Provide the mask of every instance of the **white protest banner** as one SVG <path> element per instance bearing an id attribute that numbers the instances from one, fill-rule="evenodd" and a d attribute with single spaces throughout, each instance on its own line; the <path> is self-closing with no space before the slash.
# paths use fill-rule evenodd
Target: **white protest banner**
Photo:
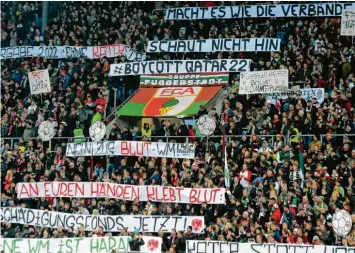
<path id="1" fill-rule="evenodd" d="M 341 17 L 341 29 L 340 31 L 342 36 L 355 36 L 355 10 L 344 10 Z"/>
<path id="2" fill-rule="evenodd" d="M 215 60 L 169 60 L 138 62 L 128 63 L 112 64 L 110 67 L 110 76 L 138 75 L 145 74 L 161 74 L 165 73 L 169 74 L 182 73 L 188 73 L 211 72 L 242 72 L 250 70 L 250 59 L 217 59 Z"/>
<path id="3" fill-rule="evenodd" d="M 0 59 L 22 58 L 35 57 L 41 57 L 51 59 L 76 58 L 86 58 L 93 59 L 107 57 L 105 58 L 110 58 L 122 56 L 126 58 L 130 61 L 144 61 L 146 58 L 146 53 L 138 52 L 123 44 L 111 44 L 113 45 L 93 46 L 27 46 L 13 47 L 1 48 Z"/>
<path id="4" fill-rule="evenodd" d="M 72 143 L 67 143 L 66 152 L 66 156 L 70 157 L 85 156 L 109 156 L 113 155 L 128 156 L 138 156 L 155 157 L 178 158 L 182 158 L 191 159 L 195 157 L 195 148 L 193 143 L 175 143 L 155 142 L 133 141 L 105 141 L 101 142 L 94 142 Z"/>
<path id="5" fill-rule="evenodd" d="M 101 198 L 105 197 L 133 201 L 138 198 L 141 201 L 166 202 L 175 203 L 180 203 L 201 204 L 206 201 L 209 204 L 225 204 L 225 188 L 188 188 L 182 187 L 160 186 L 148 185 L 150 186 L 139 186 L 100 182 L 39 182 L 35 183 L 17 183 L 17 197 L 20 199 L 26 198 L 47 197 L 73 197 L 96 198 Z"/>
<path id="6" fill-rule="evenodd" d="M 179 74 L 173 75 L 175 74 L 167 74 L 145 75 L 140 75 L 140 84 L 142 87 L 153 86 L 200 86 L 204 85 L 209 86 L 224 85 L 228 85 L 229 75 L 228 71 L 227 73 L 199 73 Z"/>
<path id="7" fill-rule="evenodd" d="M 10 253 L 65 253 L 101 253 L 122 252 L 130 252 L 130 244 L 131 236 L 119 236 L 111 237 L 106 237 L 87 237 L 65 238 L 39 239 L 32 239 L 22 238 L 8 239 L 0 238 L 0 251 Z M 161 253 L 162 239 L 159 237 L 143 236 L 144 245 L 140 247 L 140 252 L 144 252 Z"/>
<path id="8" fill-rule="evenodd" d="M 311 100 L 315 97 L 320 105 L 324 102 L 324 92 L 325 94 L 324 88 L 303 88 L 305 89 L 295 90 L 289 90 L 286 92 L 269 94 L 265 94 L 265 99 L 270 100 L 272 104 L 275 104 L 277 100 L 282 100 L 287 99 L 289 95 L 292 95 L 292 97 L 300 96 L 307 101 L 307 100 Z"/>
<path id="9" fill-rule="evenodd" d="M 19 224 L 24 224 L 36 226 L 56 228 L 60 226 L 64 229 L 72 228 L 79 229 L 82 225 L 85 231 L 96 231 L 100 225 L 106 232 L 120 232 L 123 228 L 127 228 L 128 232 L 133 232 L 138 229 L 141 232 L 157 232 L 161 229 L 163 231 L 170 232 L 173 228 L 177 231 L 186 231 L 188 226 L 192 226 L 192 233 L 201 233 L 204 228 L 204 216 L 155 216 L 133 215 L 86 215 L 66 213 L 33 209 L 21 208 L 1 207 L 0 212 L 0 222 L 7 222 Z"/>
<path id="10" fill-rule="evenodd" d="M 39 70 L 31 72 L 28 72 L 28 77 L 30 85 L 30 90 L 32 95 L 34 94 L 38 94 L 51 92 L 51 87 L 50 82 L 48 69 L 44 69 L 46 70 Z"/>
<path id="11" fill-rule="evenodd" d="M 355 7 L 355 3 L 311 3 L 309 4 L 306 3 L 302 4 L 287 4 L 253 5 L 223 6 L 207 7 L 190 7 L 166 9 L 165 20 L 178 20 L 211 19 L 220 19 L 243 18 L 254 18 L 277 17 L 312 17 L 335 16 L 341 16 L 343 10 L 354 9 Z"/>
<path id="12" fill-rule="evenodd" d="M 249 72 L 244 72 L 240 74 L 240 79 L 239 94 L 252 94 L 267 93 L 271 93 L 282 92 L 288 89 L 288 69 L 280 69 L 278 70 L 257 71 Z"/>
<path id="13" fill-rule="evenodd" d="M 241 253 L 239 252 L 248 253 L 283 253 L 287 252 L 302 253 L 315 253 L 336 252 L 351 253 L 355 253 L 355 247 L 337 246 L 313 245 L 301 244 L 303 245 L 278 243 L 274 244 L 247 243 L 243 243 L 220 241 L 212 241 L 190 240 L 186 240 L 186 253 Z"/>
<path id="14" fill-rule="evenodd" d="M 281 39 L 267 38 L 244 38 L 240 39 L 232 38 L 226 38 L 222 39 L 217 39 L 195 40 L 177 40 L 155 41 L 149 41 L 148 43 L 147 52 L 153 53 L 156 52 L 205 52 L 228 51 L 251 52 L 260 51 L 266 52 L 267 51 L 280 51 Z"/>

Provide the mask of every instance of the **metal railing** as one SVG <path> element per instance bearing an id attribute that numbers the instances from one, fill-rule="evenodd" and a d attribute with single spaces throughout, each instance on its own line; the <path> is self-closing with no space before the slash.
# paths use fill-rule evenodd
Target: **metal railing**
<path id="1" fill-rule="evenodd" d="M 104 118 L 103 122 L 104 122 L 106 126 L 112 122 L 116 117 L 116 113 L 118 109 L 125 105 L 137 92 L 140 89 L 138 89 L 133 93 L 124 101 L 118 106 L 116 108 L 116 103 L 117 95 L 116 90 L 118 89 L 114 89 L 115 94 L 114 97 L 114 107 L 112 112 L 108 116 Z"/>

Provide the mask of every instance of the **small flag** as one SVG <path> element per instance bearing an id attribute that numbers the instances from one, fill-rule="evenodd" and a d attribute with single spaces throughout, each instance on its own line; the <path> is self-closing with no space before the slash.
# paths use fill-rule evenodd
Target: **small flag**
<path id="1" fill-rule="evenodd" d="M 225 155 L 224 153 L 225 163 L 224 169 L 225 181 L 225 186 L 226 188 L 230 188 L 230 175 L 228 167 L 227 156 L 227 148 L 225 145 L 225 153 L 224 151 Z"/>

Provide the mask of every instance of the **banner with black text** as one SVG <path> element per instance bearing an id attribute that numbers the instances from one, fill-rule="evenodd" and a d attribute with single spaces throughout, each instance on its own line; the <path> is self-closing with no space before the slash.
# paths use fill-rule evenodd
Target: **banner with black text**
<path id="1" fill-rule="evenodd" d="M 178 158 L 182 158 L 191 159 L 195 157 L 195 148 L 193 143 L 178 143 L 156 142 L 132 141 L 105 141 L 101 142 L 94 142 L 72 143 L 67 143 L 66 150 L 66 156 L 70 157 L 87 156 L 110 156 L 114 155 L 125 156 L 136 156 L 155 157 Z"/>
<path id="2" fill-rule="evenodd" d="M 288 79 L 289 81 L 288 69 L 281 69 L 277 70 L 257 71 L 241 73 L 240 78 L 239 94 L 251 94 L 268 93 L 272 93 L 283 92 L 288 90 Z"/>
<path id="3" fill-rule="evenodd" d="M 226 6 L 204 7 L 190 7 L 166 9 L 165 20 L 183 20 L 206 19 L 221 19 L 244 18 L 286 17 L 293 17 L 297 18 L 302 17 L 313 17 L 336 16 L 341 16 L 343 10 L 355 9 L 355 3 L 316 3 L 305 4 L 281 4 L 259 5 L 248 5 Z"/>
<path id="4" fill-rule="evenodd" d="M 222 39 L 191 40 L 177 40 L 155 41 L 149 41 L 148 43 L 147 52 L 151 53 L 160 52 L 206 52 L 227 51 L 250 52 L 255 52 L 280 51 L 281 39 L 269 38 L 243 38 L 239 39 L 235 38 L 224 38 Z"/>
<path id="5" fill-rule="evenodd" d="M 324 95 L 325 91 L 324 88 L 303 88 L 305 89 L 295 90 L 297 91 L 289 90 L 285 92 L 269 94 L 265 94 L 265 99 L 270 100 L 272 104 L 275 104 L 277 100 L 283 100 L 287 99 L 290 94 L 293 98 L 300 96 L 307 101 L 307 100 L 311 100 L 315 98 L 320 105 L 324 102 Z"/>
<path id="6" fill-rule="evenodd" d="M 17 195 L 18 199 L 44 197 L 68 197 L 101 198 L 112 198 L 133 201 L 136 199 L 143 201 L 179 203 L 201 204 L 206 201 L 209 204 L 225 204 L 225 188 L 188 188 L 182 187 L 160 186 L 148 185 L 150 186 L 140 186 L 119 184 L 102 182 L 39 182 L 35 183 L 17 183 Z"/>
<path id="7" fill-rule="evenodd" d="M 87 58 L 91 59 L 104 58 L 111 58 L 123 56 L 130 61 L 144 61 L 146 58 L 146 53 L 142 53 L 135 50 L 123 44 L 111 44 L 113 45 L 91 46 L 27 46 L 13 47 L 1 48 L 0 59 L 24 58 L 33 57 L 39 57 L 51 59 L 79 58 Z"/>
<path id="8" fill-rule="evenodd" d="M 108 236 L 106 237 L 87 237 L 65 238 L 38 239 L 18 238 L 0 238 L 0 251 L 7 253 L 74 253 L 100 253 L 123 252 L 130 252 L 130 244 L 131 236 Z M 143 236 L 144 245 L 140 246 L 140 252 L 150 253 L 161 253 L 162 237 Z"/>
<path id="9" fill-rule="evenodd" d="M 28 73 L 28 78 L 30 85 L 30 90 L 32 95 L 37 94 L 39 94 L 51 92 L 51 87 L 50 82 L 48 69 L 44 69 L 46 70 L 40 70 L 29 72 Z"/>
<path id="10" fill-rule="evenodd" d="M 154 61 L 138 62 L 128 63 L 112 64 L 110 67 L 110 76 L 138 75 L 147 74 L 171 74 L 188 73 L 211 72 L 245 72 L 250 70 L 250 59 L 216 59 L 214 60 L 168 60 Z"/>
<path id="11" fill-rule="evenodd" d="M 85 231 L 95 231 L 101 226 L 105 232 L 119 232 L 126 227 L 128 232 L 135 232 L 137 229 L 141 232 L 157 232 L 160 230 L 167 232 L 171 232 L 172 228 L 176 231 L 186 231 L 188 226 L 192 226 L 192 233 L 201 233 L 203 230 L 205 225 L 203 216 L 155 216 L 133 215 L 87 215 L 48 211 L 33 209 L 21 208 L 1 207 L 0 212 L 0 222 L 6 221 L 5 222 L 45 227 L 57 228 L 60 226 L 64 229 L 73 228 L 78 229 L 82 226 Z"/>
<path id="12" fill-rule="evenodd" d="M 216 241 L 186 240 L 186 253 L 248 253 L 283 253 L 287 252 L 300 253 L 327 253 L 334 252 L 351 253 L 355 253 L 355 247 L 335 246 L 316 245 L 302 244 L 303 245 L 278 243 L 274 244 L 243 243 L 232 242 L 222 241 Z"/>
<path id="13" fill-rule="evenodd" d="M 341 35 L 346 36 L 355 36 L 355 10 L 344 10 L 341 17 L 341 29 L 340 31 Z"/>

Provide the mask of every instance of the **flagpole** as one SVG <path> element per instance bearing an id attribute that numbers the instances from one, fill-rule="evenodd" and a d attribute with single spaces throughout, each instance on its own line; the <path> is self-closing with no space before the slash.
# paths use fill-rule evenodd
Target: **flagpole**
<path id="1" fill-rule="evenodd" d="M 224 172 L 225 184 L 225 188 L 228 189 L 230 188 L 230 176 L 228 167 L 227 154 L 227 147 L 225 141 L 225 137 L 223 134 L 222 149 L 223 151 L 224 149 Z"/>

